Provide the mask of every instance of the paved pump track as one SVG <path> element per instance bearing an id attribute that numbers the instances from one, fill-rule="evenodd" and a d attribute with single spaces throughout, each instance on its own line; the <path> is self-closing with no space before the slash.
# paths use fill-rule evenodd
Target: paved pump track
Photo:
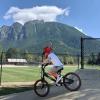
<path id="1" fill-rule="evenodd" d="M 71 92 L 67 90 L 63 87 L 58 87 L 52 86 L 50 90 L 50 94 L 49 92 L 48 96 L 44 97 L 39 97 L 35 94 L 33 90 L 31 91 L 24 92 L 20 93 L 16 93 L 9 95 L 2 96 L 1 95 L 0 100 L 100 100 L 100 70 L 92 69 L 81 69 L 83 70 L 79 70 L 75 72 L 78 73 L 80 76 L 82 80 L 82 85 L 79 91 Z"/>

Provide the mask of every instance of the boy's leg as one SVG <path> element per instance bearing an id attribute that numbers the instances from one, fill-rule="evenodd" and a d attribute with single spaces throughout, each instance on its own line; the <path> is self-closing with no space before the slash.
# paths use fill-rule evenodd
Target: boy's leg
<path id="1" fill-rule="evenodd" d="M 57 85 L 62 78 L 62 76 L 58 75 L 57 78 L 56 83 Z"/>
<path id="2" fill-rule="evenodd" d="M 57 78 L 56 82 L 57 86 L 59 82 L 62 78 L 63 77 L 59 74 L 57 74 Z M 61 69 L 63 68 L 60 67 L 56 67 L 56 73 Z"/>
<path id="3" fill-rule="evenodd" d="M 52 67 L 49 71 L 48 73 L 52 76 L 54 76 L 56 79 L 58 75 L 56 72 L 57 68 L 56 70 L 56 67 Z"/>
<path id="4" fill-rule="evenodd" d="M 48 73 L 52 76 L 53 76 L 57 79 L 56 82 L 57 85 L 60 80 L 61 80 L 62 76 L 59 76 L 57 73 L 58 70 L 62 68 L 54 67 L 52 67 Z"/>

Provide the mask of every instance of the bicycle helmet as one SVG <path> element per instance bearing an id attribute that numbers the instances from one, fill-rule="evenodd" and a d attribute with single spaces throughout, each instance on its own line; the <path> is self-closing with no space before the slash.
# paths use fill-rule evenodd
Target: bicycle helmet
<path id="1" fill-rule="evenodd" d="M 50 54 L 50 53 L 52 50 L 52 48 L 50 47 L 45 47 L 43 51 L 45 55 L 46 54 Z"/>

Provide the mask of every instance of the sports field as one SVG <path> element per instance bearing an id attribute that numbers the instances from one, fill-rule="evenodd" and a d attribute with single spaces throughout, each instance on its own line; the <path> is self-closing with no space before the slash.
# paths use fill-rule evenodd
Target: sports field
<path id="1" fill-rule="evenodd" d="M 38 66 L 32 67 L 33 66 L 29 67 L 3 67 L 2 78 L 2 82 L 27 82 L 34 81 L 40 78 L 41 67 L 40 69 Z M 77 66 L 65 66 L 63 72 L 62 70 L 62 74 L 63 74 L 77 70 Z M 47 67 L 46 70 L 49 70 L 50 68 L 51 67 Z"/>

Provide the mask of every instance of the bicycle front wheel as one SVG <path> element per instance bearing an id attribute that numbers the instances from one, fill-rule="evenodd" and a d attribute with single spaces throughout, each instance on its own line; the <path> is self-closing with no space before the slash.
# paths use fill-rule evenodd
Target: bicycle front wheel
<path id="1" fill-rule="evenodd" d="M 40 79 L 41 80 L 37 80 L 34 85 L 34 90 L 37 95 L 43 97 L 47 95 L 48 95 L 49 91 L 49 85 L 47 81 Z"/>
<path id="2" fill-rule="evenodd" d="M 75 91 L 79 89 L 81 85 L 81 79 L 80 78 L 76 73 L 70 72 L 71 73 L 66 74 L 63 79 L 63 83 L 65 87 L 66 88 L 71 91 Z"/>

